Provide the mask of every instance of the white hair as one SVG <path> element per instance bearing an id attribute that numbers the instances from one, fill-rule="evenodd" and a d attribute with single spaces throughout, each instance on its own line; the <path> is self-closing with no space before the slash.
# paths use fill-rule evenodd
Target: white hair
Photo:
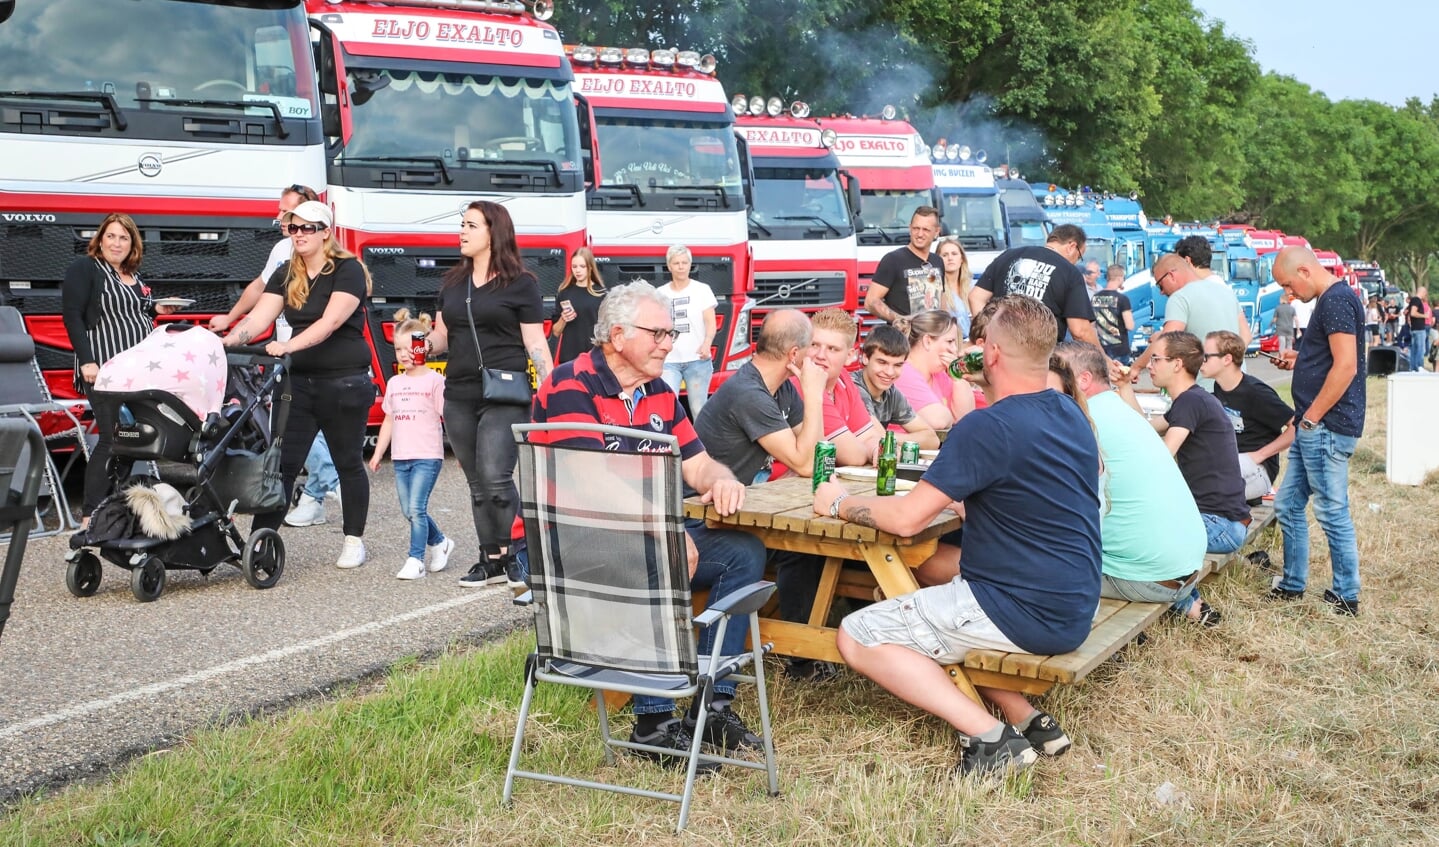
<path id="1" fill-rule="evenodd" d="M 668 248 L 665 259 L 666 264 L 673 260 L 681 255 L 692 258 L 692 254 L 690 250 L 687 246 L 681 244 L 677 244 Z"/>
<path id="2" fill-rule="evenodd" d="M 651 284 L 642 279 L 610 289 L 600 304 L 592 342 L 597 346 L 609 343 L 613 328 L 623 327 L 625 339 L 631 337 L 635 332 L 634 322 L 642 302 L 653 302 L 667 312 L 671 309 L 668 300 Z"/>

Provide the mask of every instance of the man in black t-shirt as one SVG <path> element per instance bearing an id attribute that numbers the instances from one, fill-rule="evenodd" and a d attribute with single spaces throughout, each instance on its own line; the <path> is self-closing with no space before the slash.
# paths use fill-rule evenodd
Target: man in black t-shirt
<path id="1" fill-rule="evenodd" d="M 1233 425 L 1246 485 L 1246 497 L 1252 502 L 1270 490 L 1278 476 L 1280 454 L 1288 449 L 1293 440 L 1293 411 L 1268 384 L 1241 370 L 1245 352 L 1244 342 L 1237 334 L 1226 331 L 1210 332 L 1204 339 L 1204 358 L 1200 373 L 1214 380 L 1213 392 Z"/>
<path id="2" fill-rule="evenodd" d="M 1094 315 L 1083 276 L 1075 264 L 1082 256 L 1087 239 L 1083 229 L 1073 224 L 1063 224 L 1051 231 L 1044 247 L 1028 246 L 1009 249 L 999 255 L 986 269 L 969 294 L 970 313 L 977 315 L 991 299 L 1009 294 L 1020 294 L 1032 297 L 1044 303 L 1056 317 L 1058 326 L 1058 341 L 1063 341 L 1067 334 L 1078 340 L 1101 346 L 1093 325 Z"/>
<path id="3" fill-rule="evenodd" d="M 1219 401 L 1211 394 L 1198 386 L 1196 381 L 1203 359 L 1203 348 L 1199 338 L 1188 332 L 1172 331 L 1156 336 L 1147 368 L 1153 383 L 1168 392 L 1173 399 L 1170 408 L 1163 417 L 1151 419 L 1179 466 L 1204 521 L 1208 538 L 1207 552 L 1228 553 L 1240 549 L 1246 538 L 1250 516 L 1239 466 L 1238 450 L 1233 428 Z"/>
<path id="4" fill-rule="evenodd" d="M 1427 289 L 1419 286 L 1409 300 L 1404 313 L 1410 330 L 1409 353 L 1410 371 L 1422 372 L 1429 345 L 1429 326 L 1432 321 L 1427 303 Z"/>
<path id="5" fill-rule="evenodd" d="M 878 264 L 866 293 L 864 310 L 892 324 L 899 318 L 938 308 L 943 287 L 943 265 L 938 256 L 930 253 L 930 247 L 940 232 L 940 212 L 933 207 L 921 206 L 910 218 L 910 243 L 885 255 Z"/>
<path id="6" fill-rule="evenodd" d="M 1120 265 L 1111 265 L 1107 271 L 1106 287 L 1093 294 L 1092 303 L 1097 333 L 1106 356 L 1128 366 L 1132 360 L 1130 334 L 1134 327 L 1134 319 L 1130 300 L 1120 289 L 1124 281 L 1125 269 Z"/>

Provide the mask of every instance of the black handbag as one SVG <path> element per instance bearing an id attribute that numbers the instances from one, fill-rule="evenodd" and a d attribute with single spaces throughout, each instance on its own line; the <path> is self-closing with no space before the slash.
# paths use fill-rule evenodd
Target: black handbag
<path id="1" fill-rule="evenodd" d="M 469 328 L 475 345 L 481 380 L 482 399 L 487 403 L 503 405 L 530 405 L 532 397 L 528 373 L 488 368 L 484 366 L 482 352 L 478 338 L 471 304 L 473 284 L 470 284 L 467 292 L 466 303 Z"/>
<path id="2" fill-rule="evenodd" d="M 213 484 L 216 493 L 227 509 L 233 501 L 238 514 L 261 514 L 287 508 L 290 499 L 285 491 L 281 469 L 281 440 L 277 439 L 261 454 L 245 450 L 227 450 Z"/>

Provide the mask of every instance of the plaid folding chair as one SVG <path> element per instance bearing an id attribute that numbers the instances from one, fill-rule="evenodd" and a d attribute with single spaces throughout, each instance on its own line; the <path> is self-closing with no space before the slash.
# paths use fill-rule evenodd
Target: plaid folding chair
<path id="1" fill-rule="evenodd" d="M 82 422 L 67 405 L 54 401 L 37 361 L 34 341 L 25 328 L 23 318 L 15 307 L 0 307 L 0 417 L 19 417 L 40 427 L 39 416 L 44 416 L 49 432 L 41 427 L 46 444 L 71 442 L 72 452 L 63 469 L 56 465 L 53 457 L 47 451 L 40 499 L 50 501 L 44 509 L 37 506 L 36 531 L 32 532 L 33 537 L 55 534 L 80 527 L 68 503 L 63 484 L 64 479 L 78 458 L 89 459 L 92 425 L 88 422 Z M 56 526 L 47 527 L 46 518 L 53 508 Z M 85 401 L 69 401 L 71 405 L 86 406 Z"/>
<path id="2" fill-rule="evenodd" d="M 36 520 L 36 507 L 39 497 L 46 449 L 42 433 L 33 423 L 14 418 L 0 420 L 0 529 L 8 535 L 8 550 L 0 576 L 0 635 L 9 616 L 19 572 L 32 528 Z"/>
<path id="3" fill-rule="evenodd" d="M 758 582 L 726 597 L 698 616 L 693 615 L 681 504 L 683 486 L 679 443 L 673 436 L 595 424 L 515 424 L 523 519 L 529 555 L 531 592 L 516 602 L 533 606 L 537 647 L 526 662 L 526 684 L 504 787 L 504 803 L 511 802 L 516 777 L 680 802 L 678 832 L 686 826 L 698 765 L 706 761 L 767 770 L 771 796 L 779 794 L 762 658 L 772 645 L 760 645 L 757 613 L 774 591 L 773 583 Z M 688 760 L 682 794 L 664 793 L 622 785 L 519 770 L 519 759 L 532 700 L 538 681 L 593 690 L 606 763 L 614 763 L 613 747 L 664 753 Z M 697 697 L 700 703 L 690 750 L 670 750 L 611 736 L 604 691 L 672 698 Z M 763 763 L 700 752 L 714 684 L 725 678 L 756 684 L 764 750 Z M 526 436 L 535 432 L 591 433 L 645 441 L 652 452 L 601 450 L 598 442 L 581 446 L 530 444 Z M 753 648 L 739 656 L 721 656 L 718 651 L 731 616 L 748 615 Z M 702 657 L 697 654 L 695 626 L 717 627 L 713 653 Z"/>

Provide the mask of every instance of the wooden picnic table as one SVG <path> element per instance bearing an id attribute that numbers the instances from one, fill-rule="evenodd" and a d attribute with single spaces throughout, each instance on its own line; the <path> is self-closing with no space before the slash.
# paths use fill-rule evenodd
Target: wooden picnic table
<path id="1" fill-rule="evenodd" d="M 769 549 L 813 554 L 825 557 L 825 564 L 808 623 L 793 623 L 762 616 L 759 637 L 774 644 L 776 654 L 842 663 L 836 644 L 837 629 L 826 626 L 834 599 L 842 594 L 842 567 L 846 559 L 865 563 L 884 597 L 891 598 L 911 593 L 919 587 L 912 570 L 936 551 L 939 537 L 962 526 L 961 518 L 945 510 L 924 529 L 912 537 L 895 536 L 873 528 L 814 513 L 811 480 L 799 476 L 748 486 L 744 506 L 731 516 L 720 516 L 714 508 L 693 497 L 684 502 L 685 517 L 704 519 L 709 526 L 733 528 L 757 535 Z M 953 664 L 946 669 L 959 688 L 976 701 L 980 699 L 963 667 Z M 874 482 L 837 479 L 853 494 L 873 494 Z"/>

